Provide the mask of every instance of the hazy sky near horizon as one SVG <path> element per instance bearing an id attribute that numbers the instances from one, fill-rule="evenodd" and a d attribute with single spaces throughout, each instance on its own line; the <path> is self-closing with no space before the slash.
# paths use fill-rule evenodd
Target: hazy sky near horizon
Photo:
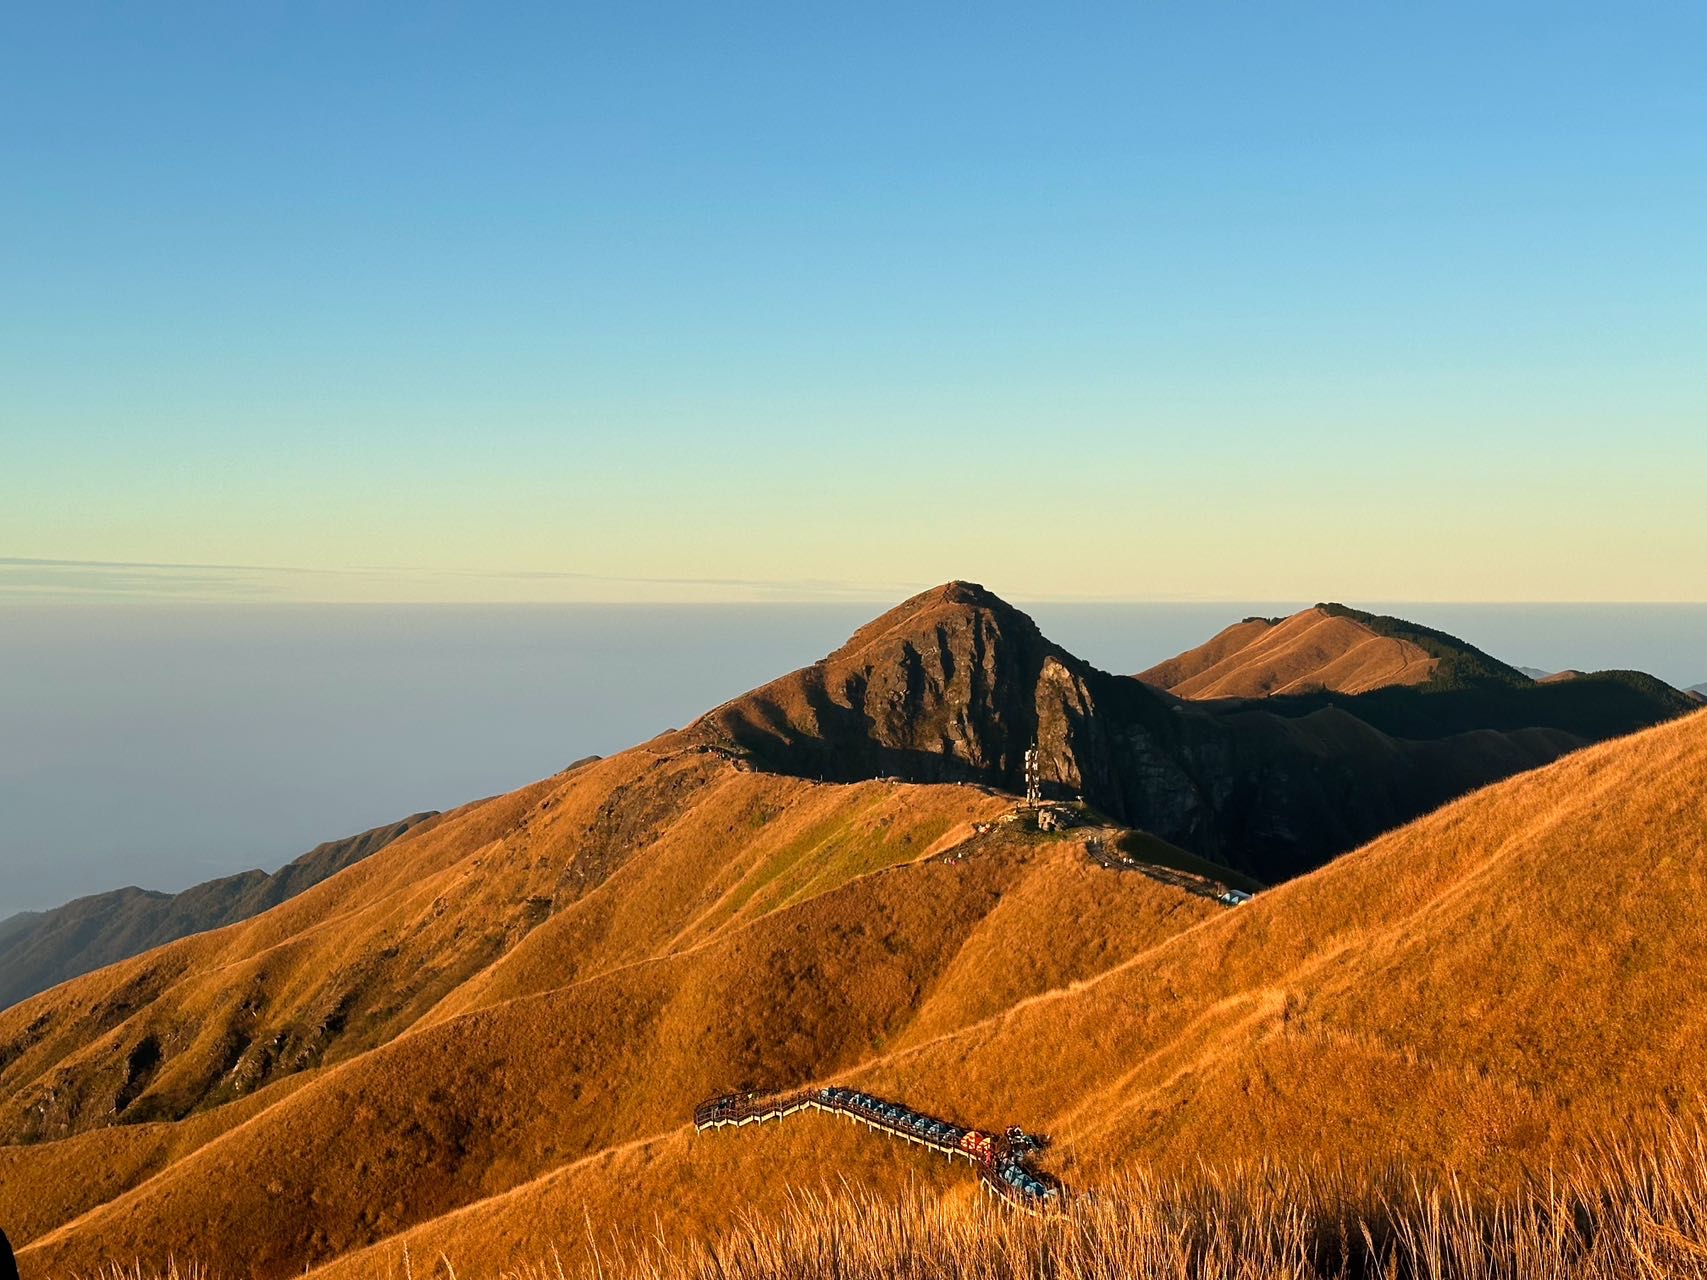
<path id="1" fill-rule="evenodd" d="M 610 5 L 76 4 L 12 6 L 0 32 L 0 600 L 512 601 L 880 598 L 961 576 L 1025 599 L 1707 600 L 1707 77 L 1707 10 L 1697 4 Z"/>

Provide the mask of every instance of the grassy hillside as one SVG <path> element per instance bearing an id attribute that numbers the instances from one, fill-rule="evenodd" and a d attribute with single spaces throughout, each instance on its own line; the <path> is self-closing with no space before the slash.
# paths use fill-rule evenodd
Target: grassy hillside
<path id="1" fill-rule="evenodd" d="M 516 1280 L 1020 1280 L 1067 1276 L 1091 1280 L 1240 1280 L 1281 1275 L 1296 1280 L 1342 1280 L 1355 1276 L 1426 1276 L 1436 1280 L 1662 1280 L 1702 1275 L 1707 1254 L 1707 1147 L 1698 1128 L 1678 1123 L 1645 1140 L 1610 1145 L 1507 1198 L 1489 1201 L 1456 1186 L 1413 1182 L 1397 1169 L 1375 1184 L 1320 1170 L 1269 1168 L 1213 1177 L 1161 1178 L 1134 1169 L 1044 1219 L 1019 1216 L 986 1200 L 942 1195 L 919 1180 L 889 1195 L 849 1186 L 802 1191 L 772 1214 L 731 1213 L 727 1226 L 706 1239 L 661 1247 L 646 1236 L 585 1222 L 581 1235 L 591 1244 L 555 1250 L 500 1273 Z M 454 1251 L 397 1258 L 394 1275 L 482 1280 L 497 1273 L 471 1266 Z M 189 1264 L 125 1269 L 131 1280 L 223 1280 Z"/>
<path id="2" fill-rule="evenodd" d="M 1324 869 L 1175 934 L 1090 978 L 1011 1003 L 980 1021 L 924 1039 L 908 1038 L 838 1078 L 944 1115 L 987 1124 L 1019 1123 L 1054 1137 L 1047 1163 L 1073 1186 L 1097 1185 L 1138 1161 L 1165 1177 L 1268 1161 L 1304 1170 L 1331 1165 L 1361 1182 L 1398 1167 L 1422 1178 L 1457 1176 L 1491 1196 L 1514 1195 L 1534 1172 L 1573 1159 L 1638 1126 L 1689 1116 L 1707 1087 L 1707 1069 L 1692 1048 L 1707 1024 L 1696 942 L 1707 919 L 1707 716 L 1697 716 L 1569 759 L 1468 798 Z M 668 1239 L 691 1240 L 721 1222 L 733 1187 L 756 1214 L 785 1210 L 791 1188 L 833 1186 L 841 1175 L 892 1194 L 917 1178 L 950 1197 L 967 1190 L 938 1160 L 826 1119 L 804 1118 L 769 1129 L 695 1138 L 680 1128 L 563 1168 L 334 1265 L 327 1275 L 368 1276 L 396 1268 L 405 1242 L 418 1258 L 445 1251 L 474 1272 L 518 1266 L 585 1236 L 584 1211 L 597 1221 L 642 1222 Z"/>
<path id="3" fill-rule="evenodd" d="M 1372 614 L 1337 603 L 1320 603 L 1314 609 L 1329 617 L 1351 620 L 1373 633 L 1415 646 L 1436 662 L 1428 683 L 1434 688 L 1449 689 L 1489 684 L 1517 686 L 1529 682 L 1520 670 L 1495 658 L 1456 636 L 1393 616 Z"/>
<path id="4" fill-rule="evenodd" d="M 1330 711 L 1345 713 L 1386 736 L 1404 741 L 1436 741 L 1474 735 L 1564 734 L 1577 745 L 1630 733 L 1697 708 L 1701 701 L 1643 673 L 1630 671 L 1564 672 L 1540 679 L 1506 664 L 1457 637 L 1398 618 L 1327 602 L 1284 619 L 1248 618 L 1225 629 L 1207 643 L 1143 672 L 1137 679 L 1199 704 L 1199 714 L 1249 717 L 1250 706 L 1215 700 L 1259 699 L 1266 714 L 1307 721 Z"/>
<path id="5" fill-rule="evenodd" d="M 1327 1148 L 1344 1160 L 1405 1158 L 1506 1181 L 1639 1112 L 1683 1111 L 1707 1084 L 1707 1069 L 1689 1047 L 1707 1020 L 1693 941 L 1707 925 L 1707 716 L 1696 715 L 1484 790 L 1171 941 L 1085 987 L 1033 1003 L 981 1029 L 975 1054 L 959 1038 L 894 1060 L 871 1082 L 910 1094 L 932 1079 L 1061 1138 L 1061 1158 L 1080 1169 L 1107 1168 L 1135 1150 L 1164 1165 L 1265 1155 L 1296 1160 Z M 980 1069 L 979 1064 L 1031 1060 L 1043 1054 L 1055 1064 L 1045 1080 Z"/>
<path id="6" fill-rule="evenodd" d="M 1272 714 L 1293 717 L 1305 716 L 1329 707 L 1344 710 L 1386 734 L 1412 739 L 1434 739 L 1471 732 L 1515 732 L 1525 729 L 1556 730 L 1589 741 L 1631 733 L 1663 719 L 1697 710 L 1701 704 L 1644 672 L 1604 671 L 1582 674 L 1570 679 L 1509 685 L 1499 681 L 1440 689 L 1387 687 L 1353 697 L 1324 692 L 1277 698 L 1264 704 Z"/>
<path id="7" fill-rule="evenodd" d="M 712 1093 L 846 1082 L 965 1125 L 1050 1133 L 1046 1164 L 1072 1187 L 1100 1185 L 1141 1163 L 1163 1178 L 1269 1160 L 1308 1170 L 1325 1158 L 1359 1180 L 1399 1166 L 1424 1178 L 1456 1172 L 1493 1196 L 1514 1193 L 1528 1172 L 1581 1153 L 1627 1126 L 1687 1115 L 1707 1084 L 1697 1047 L 1707 1027 L 1698 941 L 1707 929 L 1707 716 L 1695 714 L 1484 788 L 1232 909 L 1191 890 L 1182 870 L 1243 883 L 1197 855 L 1083 809 L 1084 826 L 1044 833 L 1003 793 L 964 779 L 828 781 L 762 769 L 736 735 L 768 723 L 771 745 L 852 743 L 878 765 L 920 756 L 997 769 L 1017 734 L 1051 725 L 1084 762 L 1129 765 L 1164 799 L 1228 780 L 1216 803 L 1247 815 L 1250 832 L 1327 813 L 1343 821 L 1425 806 L 1408 779 L 1466 791 L 1490 758 L 1508 773 L 1568 749 L 1569 738 L 1531 730 L 1397 743 L 1334 704 L 1295 714 L 1179 711 L 1150 690 L 1078 665 L 989 602 L 936 598 L 864 629 L 842 655 L 719 710 L 703 725 L 448 814 L 260 916 L 116 963 L 0 1013 L 0 1213 L 31 1275 L 89 1274 L 116 1256 L 154 1265 L 192 1256 L 221 1276 L 396 1276 L 406 1250 L 484 1274 L 584 1248 L 589 1220 L 679 1243 L 725 1227 L 733 1205 L 770 1215 L 805 1187 L 970 1196 L 964 1167 L 820 1115 L 701 1138 L 687 1124 L 694 1103 Z"/>
<path id="8" fill-rule="evenodd" d="M 1261 698 L 1271 714 L 1301 718 L 1331 707 L 1345 711 L 1384 733 L 1405 739 L 1430 739 L 1471 732 L 1547 729 L 1571 734 L 1584 742 L 1632 732 L 1698 706 L 1685 694 L 1644 673 L 1630 671 L 1568 672 L 1540 680 L 1495 658 L 1458 637 L 1399 618 L 1325 602 L 1285 619 L 1244 619 L 1200 646 L 1141 673 L 1138 679 L 1187 699 Z"/>
<path id="9" fill-rule="evenodd" d="M 1430 684 L 1441 661 L 1439 651 L 1424 650 L 1411 637 L 1376 630 L 1340 606 L 1317 606 L 1281 620 L 1246 619 L 1225 629 L 1206 644 L 1139 674 L 1138 680 L 1188 699 L 1257 698 L 1320 690 L 1356 694 L 1383 687 Z"/>
<path id="10" fill-rule="evenodd" d="M 175 894 L 128 888 L 82 898 L 52 910 L 20 914 L 0 923 L 0 1009 L 66 980 L 189 935 L 250 918 L 286 900 L 368 856 L 438 814 L 425 812 L 339 840 L 323 843 L 271 875 L 257 870 L 212 880 Z"/>
<path id="11" fill-rule="evenodd" d="M 0 1028 L 15 1053 L 0 1079 L 16 1137 L 35 1140 L 56 1119 L 66 1139 L 5 1149 L 0 1221 L 21 1220 L 34 1257 L 53 1267 L 95 1265 L 115 1248 L 147 1257 L 159 1241 L 195 1235 L 213 1264 L 281 1275 L 573 1167 L 591 1168 L 671 1134 L 700 1095 L 744 1086 L 781 1087 L 854 1067 L 898 1043 L 927 1040 L 1014 1002 L 1084 979 L 1225 908 L 1139 873 L 1096 866 L 1084 843 L 1121 834 L 1093 828 L 1057 836 L 998 821 L 1012 801 L 974 788 L 873 782 L 841 787 L 755 773 L 714 757 L 637 752 L 447 817 L 269 917 L 174 946 L 25 1003 Z M 122 1128 L 110 1170 L 93 1183 L 78 1176 L 78 1159 L 118 1103 L 153 1120 Z M 89 1016 L 158 982 L 159 990 L 108 1031 Z M 323 1028 L 316 1057 L 303 1062 L 267 1047 L 299 1043 L 304 1025 Z M 167 1047 L 138 1088 L 125 1082 L 141 1044 Z M 533 907 L 552 884 L 560 898 Z"/>
<path id="12" fill-rule="evenodd" d="M 1504 1201 L 1488 1203 L 1449 1186 L 1410 1183 L 1399 1170 L 1377 1183 L 1344 1179 L 1321 1171 L 1270 1169 L 1217 1178 L 1161 1178 L 1130 1172 L 1048 1220 L 1021 1217 L 984 1202 L 967 1203 L 914 1188 L 898 1196 L 806 1194 L 768 1219 L 742 1222 L 711 1240 L 661 1253 L 608 1240 L 580 1274 L 605 1280 L 859 1280 L 1030 1280 L 1047 1275 L 1097 1280 L 1232 1280 L 1279 1275 L 1301 1280 L 1342 1280 L 1347 1276 L 1427 1276 L 1437 1280 L 1629 1280 L 1700 1275 L 1707 1257 L 1707 1154 L 1699 1130 L 1680 1125 L 1649 1141 L 1611 1146 Z M 555 1264 L 543 1259 L 517 1273 L 528 1280 L 557 1276 Z"/>
<path id="13" fill-rule="evenodd" d="M 392 1040 L 244 1099 L 241 1124 L 223 1106 L 180 1123 L 120 1130 L 130 1189 L 80 1187 L 76 1139 L 7 1150 L 0 1213 L 40 1221 L 39 1202 L 65 1215 L 31 1233 L 24 1261 L 51 1274 L 189 1248 L 222 1273 L 276 1275 L 320 1262 L 331 1275 L 393 1275 L 402 1257 L 451 1253 L 469 1273 L 516 1266 L 580 1246 L 591 1218 L 685 1241 L 726 1223 L 732 1187 L 755 1213 L 785 1210 L 794 1189 L 855 1183 L 892 1194 L 914 1181 L 955 1198 L 968 1183 L 926 1153 L 820 1117 L 703 1138 L 684 1127 L 693 1100 L 724 1089 L 845 1080 L 965 1122 L 1051 1133 L 1050 1166 L 1075 1186 L 1095 1185 L 1139 1159 L 1160 1173 L 1270 1159 L 1305 1168 L 1325 1155 L 1348 1170 L 1454 1171 L 1498 1193 L 1638 1119 L 1685 1113 L 1707 1082 L 1692 1046 L 1707 1024 L 1693 941 L 1707 925 L 1707 717 L 1697 716 L 1565 760 L 1471 797 L 1232 911 L 1090 859 L 1095 830 L 1048 837 L 998 819 L 1007 802 L 966 787 L 803 784 L 717 764 L 667 830 L 588 893 Z M 780 850 L 839 844 L 831 809 L 912 855 L 816 888 Z M 575 809 L 573 777 L 530 793 L 528 855 L 501 839 L 471 846 L 486 868 L 553 859 L 540 816 Z M 399 886 L 411 840 L 348 873 Z M 619 758 L 602 766 L 629 780 L 648 766 Z M 707 835 L 741 828 L 742 842 L 707 848 Z M 719 908 L 753 880 L 760 886 L 726 917 Z M 464 880 L 470 867 L 448 858 L 441 873 Z M 429 832 L 476 821 L 478 808 Z"/>

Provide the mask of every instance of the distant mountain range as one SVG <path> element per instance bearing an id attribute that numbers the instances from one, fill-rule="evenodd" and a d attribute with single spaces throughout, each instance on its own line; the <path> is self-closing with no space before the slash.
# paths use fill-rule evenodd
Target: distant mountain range
<path id="1" fill-rule="evenodd" d="M 253 917 L 367 857 L 438 814 L 425 812 L 339 840 L 323 843 L 270 875 L 258 869 L 205 882 L 175 894 L 130 887 L 85 897 L 47 911 L 18 913 L 0 922 L 0 1009 L 59 983 L 183 937 Z"/>
<path id="2" fill-rule="evenodd" d="M 693 1104 L 713 1094 L 845 1083 L 963 1124 L 1051 1134 L 1045 1162 L 1087 1187 L 1136 1163 L 1159 1172 L 1264 1163 L 1474 1178 L 1476 1188 L 1506 1188 L 1639 1123 L 1686 1111 L 1707 1087 L 1700 936 L 1707 931 L 1707 713 L 1651 677 L 1609 672 L 1541 685 L 1464 643 L 1404 622 L 1324 604 L 1281 636 L 1282 619 L 1175 667 L 1178 686 L 1222 666 L 1205 687 L 1294 691 L 1196 700 L 1095 669 L 1045 639 L 1029 618 L 978 586 L 953 582 L 892 609 L 823 660 L 718 707 L 687 728 L 439 817 L 261 915 L 152 949 L 0 1011 L 0 1215 L 28 1275 L 94 1274 L 116 1259 L 145 1273 L 190 1256 L 211 1275 L 362 1280 L 437 1258 L 466 1276 L 588 1264 L 589 1229 L 661 1243 L 706 1239 L 732 1218 L 778 1213 L 830 1180 L 886 1195 L 912 1181 L 971 1190 L 964 1168 L 819 1115 L 718 1136 L 693 1133 Z M 1048 795 L 1086 798 L 1040 815 L 1018 801 L 1034 742 Z M 1282 881 L 1235 906 L 1217 888 L 1244 884 L 1226 861 Z"/>

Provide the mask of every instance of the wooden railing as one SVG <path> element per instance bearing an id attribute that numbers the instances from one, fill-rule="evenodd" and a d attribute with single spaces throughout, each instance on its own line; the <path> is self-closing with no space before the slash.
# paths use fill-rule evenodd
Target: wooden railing
<path id="1" fill-rule="evenodd" d="M 1033 1167 L 1031 1158 L 1045 1143 L 1015 1126 L 999 1134 L 963 1127 L 872 1095 L 837 1085 L 786 1093 L 721 1095 L 697 1106 L 694 1118 L 697 1131 L 780 1120 L 808 1108 L 849 1118 L 885 1134 L 941 1152 L 950 1160 L 959 1156 L 974 1165 L 985 1188 L 1012 1206 L 1034 1214 L 1060 1205 L 1064 1195 L 1060 1182 Z"/>

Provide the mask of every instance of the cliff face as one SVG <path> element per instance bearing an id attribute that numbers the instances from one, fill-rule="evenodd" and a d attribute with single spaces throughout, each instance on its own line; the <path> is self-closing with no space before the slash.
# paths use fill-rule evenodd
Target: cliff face
<path id="1" fill-rule="evenodd" d="M 886 775 L 914 781 L 967 781 L 1022 791 L 1024 750 L 1038 743 L 1047 792 L 1081 796 L 1112 817 L 1263 880 L 1287 879 L 1473 788 L 1539 765 L 1614 731 L 1607 722 L 1552 702 L 1520 705 L 1476 691 L 1388 689 L 1376 694 L 1201 704 L 1180 703 L 1131 678 L 1101 672 L 1047 640 L 1029 617 L 978 585 L 955 582 L 915 596 L 863 628 L 827 658 L 715 709 L 682 735 L 771 771 L 844 782 Z M 1621 709 L 1618 733 L 1668 718 L 1682 707 L 1659 697 Z"/>
<path id="2" fill-rule="evenodd" d="M 173 895 L 131 887 L 78 899 L 50 911 L 23 913 L 0 923 L 0 1009 L 62 982 L 177 939 L 253 917 L 365 858 L 437 814 L 425 812 L 339 840 L 321 844 L 271 875 L 257 870 L 208 881 Z"/>

